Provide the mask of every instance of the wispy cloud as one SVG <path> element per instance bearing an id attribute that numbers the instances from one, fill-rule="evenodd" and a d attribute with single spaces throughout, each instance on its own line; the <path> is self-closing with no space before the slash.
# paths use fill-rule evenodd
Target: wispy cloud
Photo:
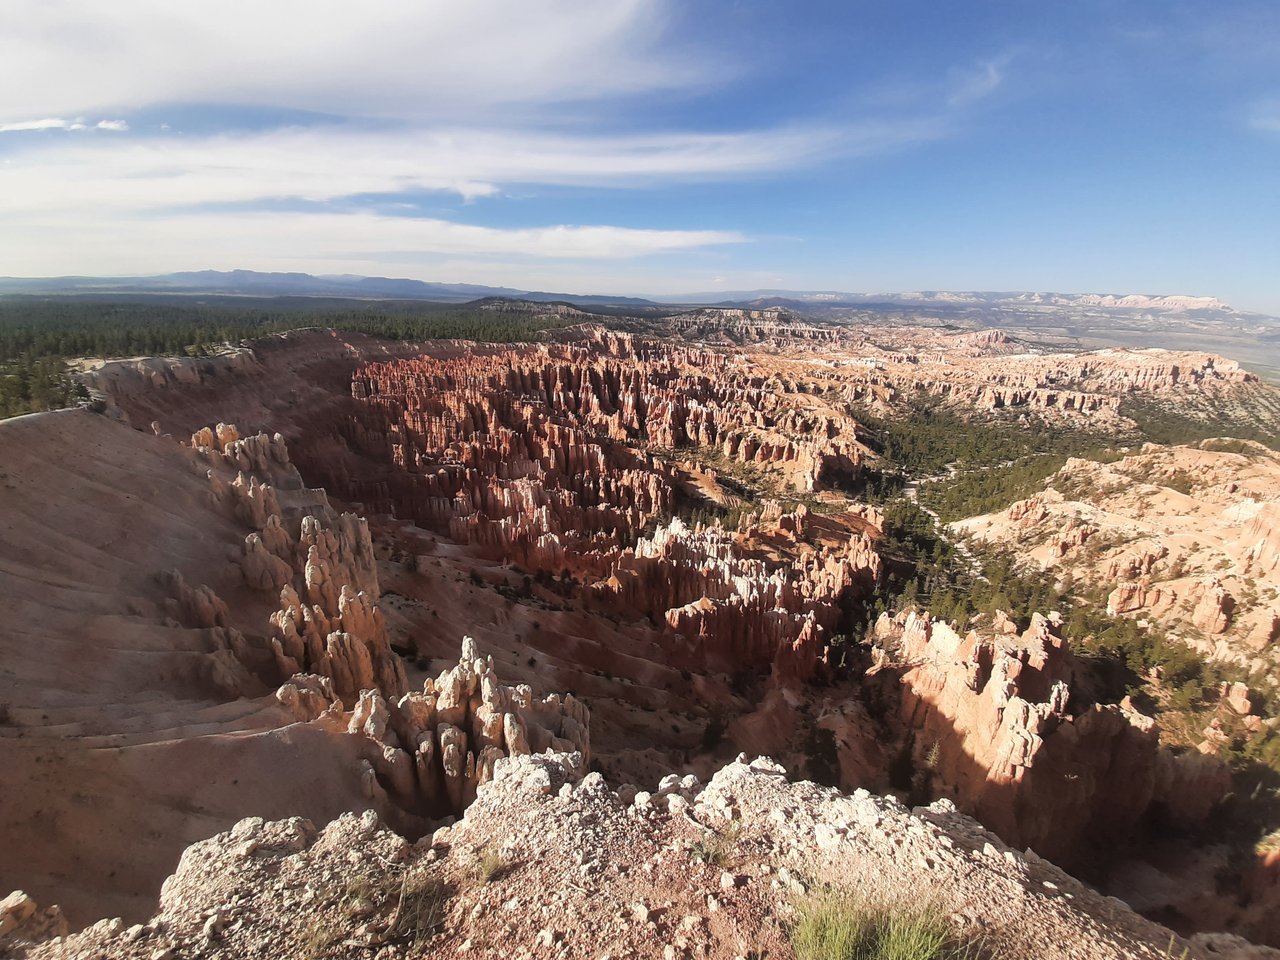
<path id="1" fill-rule="evenodd" d="M 1254 130 L 1266 133 L 1280 133 L 1280 100 L 1267 100 L 1255 104 L 1250 112 L 1248 120 L 1249 126 Z"/>
<path id="2" fill-rule="evenodd" d="M 0 123 L 0 132 L 11 132 L 36 131 L 58 129 L 66 129 L 70 122 L 57 118 L 47 118 L 45 119 L 4 123 Z"/>
<path id="3" fill-rule="evenodd" d="M 60 130 L 76 132 L 91 129 L 83 119 L 69 120 L 58 118 L 45 118 L 43 119 L 0 123 L 0 133 L 11 132 L 33 132 L 55 130 Z M 93 125 L 93 129 L 117 132 L 123 132 L 129 129 L 127 122 L 123 120 L 107 120 L 103 119 Z"/>
<path id="4" fill-rule="evenodd" d="M 690 45 L 675 0 L 476 0 L 454 4 L 369 0 L 356 15 L 348 0 L 223 0 L 219 4 L 13 0 L 0 41 L 0 133 L 32 133 L 5 138 L 0 163 L 0 257 L 9 272 L 133 272 L 253 264 L 305 270 L 320 262 L 347 270 L 429 256 L 618 262 L 744 243 L 744 233 L 713 222 L 686 229 L 642 229 L 615 223 L 604 212 L 592 222 L 504 228 L 416 215 L 430 193 L 493 202 L 483 209 L 489 222 L 501 219 L 499 199 L 542 189 L 658 190 L 675 185 L 774 177 L 937 140 L 1003 82 L 1004 61 L 992 60 L 935 81 L 916 102 L 817 120 L 799 113 L 775 124 L 724 130 L 714 113 L 668 109 L 674 97 L 695 98 L 724 86 L 751 66 Z M 633 104 L 659 105 L 670 120 L 663 129 L 632 117 Z M 212 121 L 192 126 L 182 104 L 199 104 Z M 56 129 L 84 136 L 35 136 Z"/>
<path id="5" fill-rule="evenodd" d="M 243 213 L 218 217 L 189 214 L 142 219 L 123 215 L 108 215 L 86 222 L 69 213 L 33 219 L 18 230 L 0 231 L 0 261 L 15 275 L 40 275 L 54 272 L 65 256 L 82 256 L 101 273 L 138 273 L 252 263 L 278 269 L 299 269 L 302 264 L 346 264 L 345 269 L 366 269 L 386 263 L 426 263 L 448 256 L 514 257 L 535 260 L 611 261 L 632 259 L 744 242 L 744 236 L 732 231 L 635 229 L 615 226 L 567 225 L 510 229 L 466 225 L 438 219 L 420 219 L 358 214 Z M 56 239 L 63 251 L 54 250 L 48 241 Z"/>
<path id="6" fill-rule="evenodd" d="M 52 116 L 111 108 L 134 109 L 153 102 L 236 103 L 400 118 L 458 116 L 485 106 L 560 103 L 711 84 L 733 73 L 725 64 L 691 54 L 666 28 L 672 13 L 670 0 L 538 0 L 469 0 L 465 3 L 425 3 L 420 0 L 369 0 L 357 10 L 346 0 L 222 0 L 218 3 L 156 3 L 152 0 L 113 0 L 109 4 L 10 0 L 0 38 L 0 121 L 35 110 Z"/>
<path id="7" fill-rule="evenodd" d="M 952 107 L 961 107 L 976 103 L 990 96 L 1001 86 L 1008 57 L 1001 60 L 982 60 L 973 68 L 953 74 L 950 90 L 946 99 L 948 105 Z"/>
<path id="8" fill-rule="evenodd" d="M 189 138 L 174 135 L 134 136 L 117 144 L 81 139 L 9 153 L 3 172 L 6 189 L 0 192 L 0 212 L 11 214 L 53 209 L 118 209 L 143 212 L 176 207 L 291 199 L 319 202 L 364 195 L 393 195 L 417 191 L 446 191 L 470 199 L 494 195 L 511 185 L 638 187 L 762 174 L 798 168 L 837 156 L 877 152 L 940 135 L 932 122 L 908 120 L 852 124 L 846 127 L 792 127 L 718 134 L 677 132 L 614 136 L 575 135 L 513 129 L 475 130 L 471 129 L 352 131 L 320 127 Z"/>

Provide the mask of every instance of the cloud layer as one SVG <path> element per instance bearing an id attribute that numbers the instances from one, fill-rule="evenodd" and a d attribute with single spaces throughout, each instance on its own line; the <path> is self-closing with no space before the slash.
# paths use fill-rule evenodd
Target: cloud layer
<path id="1" fill-rule="evenodd" d="M 22 12 L 0 38 L 0 132 L 15 135 L 0 140 L 0 247 L 9 273 L 150 271 L 222 263 L 346 263 L 350 271 L 427 254 L 593 261 L 626 260 L 744 242 L 743 233 L 711 223 L 704 229 L 644 229 L 602 222 L 511 227 L 466 225 L 418 212 L 431 194 L 499 204 L 507 192 L 546 189 L 660 190 L 671 185 L 765 177 L 845 158 L 896 150 L 946 135 L 954 109 L 989 94 L 1001 81 L 997 67 L 983 64 L 930 109 L 832 124 L 796 119 L 769 128 L 730 130 L 668 125 L 654 130 L 626 121 L 625 110 L 637 95 L 703 94 L 735 76 L 737 69 L 673 36 L 671 5 L 647 0 L 435 3 L 377 0 L 359 10 L 333 0 L 168 4 L 153 0 L 118 0 L 110 5 L 20 0 Z M 183 103 L 223 104 L 232 116 L 250 106 L 280 120 L 183 134 L 192 113 Z M 59 117 L 138 111 L 173 122 L 65 119 Z M 113 133 L 124 137 L 49 138 L 53 131 Z M 40 84 L 18 82 L 38 73 Z"/>
<path id="2" fill-rule="evenodd" d="M 11 231 L 0 232 L 0 260 L 16 275 L 45 275 L 58 272 L 48 250 L 56 241 L 63 255 L 91 257 L 100 274 L 141 274 L 188 268 L 192 264 L 228 268 L 238 263 L 255 263 L 266 269 L 319 269 L 314 265 L 358 264 L 371 271 L 389 264 L 423 264 L 443 256 L 523 258 L 586 261 L 621 260 L 744 241 L 732 231 L 667 231 L 605 226 L 563 226 L 511 229 L 470 226 L 437 219 L 389 217 L 366 214 L 247 213 L 228 217 L 181 214 L 155 218 L 104 216 L 88 224 L 71 214 L 48 218 L 22 234 Z"/>
<path id="3" fill-rule="evenodd" d="M 155 102 L 234 103 L 399 118 L 435 118 L 500 105 L 534 105 L 683 88 L 728 71 L 702 58 L 688 56 L 666 36 L 670 6 L 651 0 L 539 0 L 535 3 L 506 0 L 469 0 L 465 3 L 371 0 L 357 5 L 344 0 L 221 0 L 217 3 L 174 3 L 161 0 L 113 0 L 108 4 L 65 0 L 15 0 L 8 5 L 0 49 L 0 123 L 104 109 L 136 109 Z"/>
<path id="4" fill-rule="evenodd" d="M 358 8 L 333 0 L 172 4 L 151 0 L 120 0 L 106 5 L 68 0 L 20 0 L 0 39 L 0 134 L 0 243 L 7 273 L 138 272 L 231 263 L 378 265 L 434 255 L 600 261 L 629 259 L 743 241 L 737 230 L 640 229 L 604 223 L 509 228 L 471 225 L 413 214 L 414 197 L 439 192 L 470 199 L 499 197 L 509 185 L 630 187 L 767 172 L 831 149 L 834 134 L 820 130 L 776 130 L 757 133 L 660 132 L 604 136 L 558 129 L 547 119 L 562 104 L 619 104 L 630 96 L 711 84 L 709 61 L 683 55 L 667 34 L 669 7 L 644 0 L 424 3 L 413 0 L 374 0 Z M 228 127 L 195 136 L 180 133 L 191 111 L 182 104 L 210 104 L 233 116 L 249 107 L 284 118 L 309 110 L 305 126 Z M 172 117 L 131 130 L 127 119 L 81 119 L 108 111 Z M 124 138 L 48 139 L 56 131 L 125 134 Z M 866 130 L 867 139 L 894 138 L 895 131 Z"/>
<path id="5" fill-rule="evenodd" d="M 217 4 L 130 0 L 14 0 L 0 38 L 0 261 L 8 274 L 117 274 L 220 267 L 408 273 L 427 279 L 504 282 L 541 264 L 547 276 L 567 276 L 570 264 L 587 265 L 577 275 L 625 277 L 634 266 L 651 264 L 649 288 L 658 273 L 706 260 L 708 277 L 723 272 L 728 251 L 756 249 L 761 238 L 728 202 L 691 211 L 670 199 L 751 183 L 764 197 L 775 183 L 949 138 L 1005 84 L 1009 58 L 964 58 L 917 76 L 896 95 L 877 104 L 842 90 L 835 106 L 796 102 L 766 115 L 747 99 L 723 117 L 719 111 L 781 64 L 717 50 L 722 16 L 665 0 L 471 0 L 467 3 L 373 0 L 357 8 L 344 0 L 225 0 Z M 566 198 L 567 216 L 548 197 Z"/>

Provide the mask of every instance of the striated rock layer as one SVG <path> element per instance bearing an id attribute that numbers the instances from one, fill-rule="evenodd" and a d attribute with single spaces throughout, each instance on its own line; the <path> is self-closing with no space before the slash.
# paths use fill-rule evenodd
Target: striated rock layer
<path id="1" fill-rule="evenodd" d="M 888 747 L 910 731 L 920 794 L 942 791 L 1012 837 L 1059 851 L 1087 838 L 1103 816 L 1088 791 L 1110 798 L 1119 825 L 1142 826 L 1165 800 L 1188 822 L 1212 809 L 1218 768 L 1158 752 L 1158 733 L 1122 708 L 1083 708 L 1067 656 L 1040 627 L 1020 640 L 990 639 L 898 663 L 885 717 L 858 702 L 869 686 L 825 669 L 832 638 L 851 629 L 883 574 L 875 543 L 884 520 L 875 509 L 846 500 L 871 462 L 848 404 L 873 404 L 882 414 L 924 401 L 1033 423 L 1117 424 L 1125 396 L 1217 402 L 1258 386 L 1237 368 L 1209 356 L 1134 350 L 1031 356 L 998 334 L 801 329 L 780 312 L 754 311 L 733 317 L 699 311 L 687 330 L 698 337 L 719 328 L 725 350 L 578 327 L 545 346 L 393 345 L 318 331 L 265 341 L 236 363 L 109 368 L 98 379 L 133 421 L 197 436 L 193 456 L 233 537 L 235 586 L 183 565 L 164 585 L 171 618 L 226 640 L 217 662 L 225 690 L 278 691 L 267 707 L 301 721 L 287 728 L 343 743 L 361 800 L 414 832 L 422 816 L 461 810 L 503 754 L 519 754 L 536 739 L 585 749 L 582 698 L 592 702 L 592 757 L 608 774 L 650 780 L 671 770 L 708 772 L 736 746 L 812 761 L 832 743 L 844 784 L 884 785 Z M 1225 637 L 1242 624 L 1235 583 L 1206 584 L 1189 612 Z M 1115 559 L 1126 583 L 1159 571 L 1159 557 L 1140 551 Z M 301 477 L 370 517 L 370 527 L 314 499 Z M 1089 551 L 1095 531 L 1085 519 L 1060 535 L 1063 551 Z M 523 683 L 574 692 L 546 710 L 520 691 Z M 486 653 L 482 670 L 456 643 L 466 634 Z M 808 506 L 743 502 L 763 490 Z M 209 425 L 221 417 L 267 433 L 255 436 Z M 1266 530 L 1258 531 L 1254 564 L 1268 564 Z M 1101 823 L 1100 844 L 1120 833 Z"/>
<path id="2" fill-rule="evenodd" d="M 684 448 L 710 449 L 730 464 L 775 466 L 796 489 L 812 492 L 837 476 L 851 481 L 862 469 L 864 450 L 856 440 L 856 425 L 842 414 L 806 412 L 788 397 L 795 389 L 731 368 L 723 354 L 663 345 L 599 331 L 591 342 L 440 359 L 431 357 L 366 364 L 355 374 L 351 391 L 360 406 L 347 431 L 352 447 L 396 467 L 385 481 L 338 480 L 338 489 L 376 510 L 411 519 L 484 556 L 555 575 L 567 571 L 589 584 L 588 603 L 665 626 L 670 654 L 683 667 L 705 671 L 776 667 L 776 677 L 810 677 L 846 601 L 869 590 L 879 578 L 879 561 L 867 537 L 855 534 L 844 548 L 801 558 L 782 571 L 747 558 L 735 535 L 673 523 L 637 540 L 643 527 L 674 511 L 685 471 L 654 453 Z"/>

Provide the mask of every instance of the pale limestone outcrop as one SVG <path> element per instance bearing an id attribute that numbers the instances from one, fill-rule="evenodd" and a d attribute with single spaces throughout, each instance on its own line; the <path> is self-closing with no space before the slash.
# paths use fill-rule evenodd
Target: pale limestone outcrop
<path id="1" fill-rule="evenodd" d="M 495 763 L 502 757 L 549 751 L 573 753 L 585 764 L 590 760 L 589 712 L 585 704 L 571 695 L 551 694 L 537 700 L 528 685 L 507 686 L 498 682 L 492 658 L 481 658 L 472 639 L 466 636 L 458 664 L 425 681 L 422 690 L 389 697 L 372 684 L 361 690 L 350 712 L 344 714 L 335 692 L 342 687 L 323 676 L 296 675 L 275 694 L 300 721 L 333 722 L 336 728 L 369 741 L 366 760 L 400 806 L 418 815 L 458 814 L 474 799 L 478 786 L 492 778 Z"/>
<path id="2" fill-rule="evenodd" d="M 278 688 L 275 695 L 277 700 L 286 707 L 297 721 L 309 722 L 326 715 L 341 714 L 342 705 L 334 690 L 331 678 L 315 674 L 295 674 L 285 683 Z"/>
<path id="3" fill-rule="evenodd" d="M 1225 632 L 1230 625 L 1236 601 L 1226 590 L 1220 581 L 1215 579 L 1204 584 L 1198 601 L 1192 613 L 1192 623 L 1207 634 L 1220 634 Z"/>
<path id="4" fill-rule="evenodd" d="M 1149 444 L 1115 461 L 1069 460 L 1041 492 L 1002 511 L 957 522 L 953 529 L 993 544 L 1015 544 L 1022 561 L 1078 584 L 1106 590 L 1111 615 L 1134 615 L 1151 620 L 1207 658 L 1238 664 L 1250 671 L 1271 670 L 1280 651 L 1271 648 L 1280 635 L 1273 602 L 1280 587 L 1280 510 L 1280 455 L 1260 444 L 1213 439 L 1177 447 Z"/>
<path id="5" fill-rule="evenodd" d="M 270 435 L 263 433 L 243 437 L 234 425 L 219 422 L 215 427 L 204 427 L 194 433 L 190 441 L 191 448 L 206 461 L 230 467 L 245 475 L 257 477 L 260 482 L 275 484 L 287 489 L 299 489 L 302 485 L 300 475 L 290 460 L 286 442 L 281 434 Z"/>
<path id="6" fill-rule="evenodd" d="M 0 900 L 0 950 L 6 952 L 8 948 L 64 936 L 68 933 L 68 925 L 59 907 L 55 904 L 42 909 L 35 900 L 19 889 Z"/>
<path id="7" fill-rule="evenodd" d="M 163 955 L 208 957 L 291 956 L 315 953 L 316 944 L 391 960 L 467 954 L 479 943 L 556 945 L 565 957 L 731 955 L 745 943 L 771 943 L 789 954 L 794 905 L 812 887 L 848 890 L 885 909 L 919 908 L 923 892 L 948 931 L 1001 956 L 1062 960 L 1272 960 L 1280 954 L 1224 933 L 1183 938 L 1075 879 L 1031 851 L 1014 850 L 945 801 L 910 809 L 895 799 L 861 790 L 846 794 L 797 780 L 769 758 L 740 756 L 703 784 L 694 776 L 665 775 L 652 791 L 613 787 L 598 773 L 583 774 L 581 756 L 553 754 L 501 758 L 464 817 L 411 845 L 370 811 L 344 814 L 320 829 L 300 818 L 270 821 L 254 816 L 187 848 L 163 887 L 156 915 L 135 929 L 106 919 L 63 941 L 47 943 L 24 955 L 29 960 L 108 956 L 128 960 L 156 960 Z M 403 921 L 407 882 L 424 891 L 452 891 L 472 877 L 482 851 L 506 865 L 498 888 L 475 905 L 444 901 L 449 922 L 426 928 Z M 685 893 L 678 910 L 662 905 L 663 889 Z M 705 862 L 707 848 L 728 852 L 730 863 Z"/>

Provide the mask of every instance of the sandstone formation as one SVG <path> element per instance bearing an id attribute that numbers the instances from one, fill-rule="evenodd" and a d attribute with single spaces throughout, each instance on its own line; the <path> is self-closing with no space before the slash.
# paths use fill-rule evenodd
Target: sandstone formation
<path id="1" fill-rule="evenodd" d="M 281 681 L 267 635 L 274 598 L 247 587 L 238 560 L 250 524 L 231 497 L 219 498 L 207 473 L 230 488 L 240 469 L 217 454 L 218 463 L 176 442 L 85 411 L 66 411 L 0 423 L 0 518 L 0 595 L 4 600 L 6 629 L 0 636 L 0 767 L 0 807 L 6 811 L 0 837 L 0 887 L 23 889 L 41 904 L 59 902 L 73 926 L 102 910 L 140 917 L 181 847 L 254 811 L 273 816 L 300 814 L 324 820 L 365 804 L 354 745 L 290 725 L 292 718 L 269 694 Z M 310 493 L 276 489 L 284 513 L 316 501 Z M 307 771 L 295 779 L 280 778 L 283 769 Z"/>
<path id="2" fill-rule="evenodd" d="M 1029 628 L 1020 634 L 1008 621 L 998 621 L 990 636 L 972 631 L 962 639 L 948 624 L 911 612 L 894 617 L 882 616 L 875 629 L 881 666 L 901 684 L 901 711 L 913 737 L 914 763 L 933 793 L 949 797 L 1011 843 L 1029 846 L 1051 859 L 1069 865 L 1089 862 L 1090 856 L 1133 840 L 1145 816 L 1157 806 L 1176 824 L 1201 823 L 1228 792 L 1232 783 L 1226 765 L 1196 753 L 1176 754 L 1160 746 L 1156 723 L 1124 703 L 1114 706 L 1072 704 L 1078 665 L 1052 621 L 1035 614 Z"/>
<path id="3" fill-rule="evenodd" d="M 1135 395 L 1173 399 L 1184 397 L 1255 395 L 1261 390 L 1256 377 L 1242 370 L 1237 363 L 1219 357 L 1154 350 L 1103 350 L 1077 354 L 1005 355 L 996 360 L 981 355 L 970 359 L 957 356 L 948 343 L 945 352 L 884 354 L 871 351 L 863 362 L 833 361 L 840 371 L 840 388 L 850 400 L 891 406 L 921 391 L 960 408 L 996 411 L 1027 410 L 1049 418 L 1118 417 L 1122 398 Z"/>
<path id="4" fill-rule="evenodd" d="M 446 360 L 424 359 L 367 365 L 353 378 L 352 395 L 363 404 L 350 437 L 356 447 L 396 465 L 395 487 L 352 488 L 351 497 L 433 526 L 448 522 L 454 539 L 468 538 L 528 556 L 543 536 L 624 539 L 652 517 L 671 511 L 671 471 L 643 449 L 712 448 L 729 462 L 776 467 L 792 488 L 810 493 L 837 478 L 851 479 L 860 474 L 865 450 L 855 441 L 856 425 L 841 413 L 795 401 L 793 384 L 729 368 L 721 354 L 653 344 L 623 335 L 599 332 L 591 343 Z"/>
<path id="5" fill-rule="evenodd" d="M 243 703 L 243 728 L 288 744 L 313 743 L 307 765 L 334 771 L 346 809 L 372 808 L 411 837 L 483 795 L 500 758 L 551 747 L 587 753 L 585 700 L 592 704 L 591 761 L 617 783 L 713 771 L 738 748 L 777 753 L 793 766 L 836 757 L 840 782 L 886 789 L 889 747 L 908 739 L 922 797 L 941 792 L 1020 842 L 1084 858 L 1168 801 L 1181 823 L 1206 816 L 1224 787 L 1216 762 L 1161 752 L 1158 731 L 1133 710 L 1089 704 L 1050 625 L 1040 621 L 1026 635 L 947 639 L 940 624 L 886 625 L 890 635 L 921 632 L 864 682 L 856 643 L 831 644 L 854 630 L 887 570 L 877 548 L 885 519 L 877 508 L 848 499 L 875 460 L 851 411 L 866 403 L 884 416 L 934 403 L 1008 423 L 1124 426 L 1121 402 L 1137 397 L 1185 406 L 1244 403 L 1263 389 L 1248 375 L 1216 357 L 1146 350 L 1034 355 L 999 332 L 863 328 L 803 323 L 781 311 L 701 311 L 673 320 L 636 321 L 634 335 L 587 326 L 556 331 L 545 345 L 395 344 L 322 330 L 259 340 L 242 360 L 105 365 L 94 380 L 129 421 L 193 438 L 180 487 L 200 501 L 174 506 L 208 542 L 186 558 L 173 537 L 122 595 L 147 598 L 183 635 L 206 646 L 199 673 L 219 710 Z M 1221 521 L 1244 530 L 1237 572 L 1207 558 L 1173 579 L 1178 547 L 1155 535 L 1117 545 L 1107 502 L 1064 517 L 1052 492 L 1023 503 L 1000 536 L 1034 545 L 1060 565 L 1098 562 L 1118 605 L 1142 617 L 1167 607 L 1186 621 L 1188 638 L 1222 648 L 1280 628 L 1247 584 L 1280 559 L 1261 488 L 1213 483 L 1227 507 Z M 334 794 L 317 785 L 318 811 L 270 803 L 235 813 L 332 818 Z M 1261 721 L 1225 690 L 1223 723 Z M 226 799 L 212 805 L 204 836 L 229 824 Z M 1175 472 L 1152 484 L 1176 492 L 1186 478 Z M 475 637 L 475 650 L 456 656 L 460 636 Z M 532 688 L 573 692 L 538 702 Z M 99 540 L 128 546 L 127 530 Z M 669 789 L 655 806 L 681 806 Z M 212 720 L 191 733 L 223 732 Z"/>
<path id="6" fill-rule="evenodd" d="M 750 312 L 708 308 L 668 319 L 663 328 L 700 341 L 734 344 L 754 340 L 758 348 L 777 353 L 777 367 L 795 369 L 817 386 L 839 392 L 847 400 L 889 410 L 928 396 L 963 410 L 1031 413 L 1049 420 L 1078 421 L 1083 417 L 1116 424 L 1122 400 L 1133 396 L 1183 404 L 1194 417 L 1197 408 L 1219 410 L 1259 404 L 1273 414 L 1280 411 L 1280 405 L 1256 376 L 1243 370 L 1236 362 L 1208 354 L 1157 350 L 1116 349 L 1045 353 L 1018 352 L 1003 332 L 994 330 L 954 333 L 906 325 L 889 330 L 854 324 L 814 324 L 777 309 Z"/>
<path id="7" fill-rule="evenodd" d="M 677 521 L 636 542 L 642 528 L 673 511 L 686 470 L 653 453 L 690 448 L 713 452 L 730 465 L 768 466 L 800 491 L 813 491 L 833 480 L 858 476 L 864 457 L 853 422 L 830 409 L 798 402 L 796 385 L 731 371 L 721 354 L 662 345 L 623 335 L 594 332 L 591 342 L 445 359 L 428 358 L 366 365 L 356 373 L 351 390 L 359 405 L 347 436 L 354 448 L 397 469 L 373 485 L 351 478 L 337 487 L 345 496 L 449 536 L 478 554 L 552 575 L 567 571 L 592 586 L 587 596 L 598 606 L 665 625 L 675 663 L 712 672 L 777 664 L 776 675 L 807 679 L 822 656 L 826 637 L 841 615 L 840 603 L 869 592 L 879 577 L 878 559 L 867 537 L 853 534 L 841 550 L 812 552 L 781 572 L 746 558 L 734 535 L 709 529 L 693 531 Z"/>
<path id="8" fill-rule="evenodd" d="M 589 714 L 585 705 L 571 695 L 551 694 L 537 701 L 528 685 L 506 686 L 497 681 L 492 658 L 480 658 L 474 641 L 466 636 L 457 665 L 424 682 L 422 691 L 396 695 L 395 690 L 371 684 L 362 689 L 351 711 L 345 711 L 328 677 L 305 673 L 294 676 L 277 690 L 276 697 L 301 722 L 315 722 L 373 742 L 366 760 L 368 769 L 402 809 L 427 818 L 460 814 L 474 797 L 478 787 L 492 778 L 494 763 L 502 757 L 554 750 L 579 756 L 584 764 L 590 761 Z M 369 782 L 370 800 L 377 791 L 374 780 Z"/>
<path id="9" fill-rule="evenodd" d="M 280 608 L 270 616 L 272 650 L 280 681 L 304 671 L 330 678 L 339 697 L 349 700 L 372 688 L 397 698 L 406 690 L 405 670 L 399 657 L 392 652 L 383 616 L 377 607 L 380 586 L 367 521 L 352 514 L 333 511 L 320 491 L 305 491 L 282 436 L 262 434 L 242 438 L 235 426 L 221 423 L 193 434 L 190 445 L 204 466 L 215 500 L 228 507 L 255 532 L 246 535 L 240 563 L 246 585 L 258 591 L 278 594 Z M 300 492 L 287 512 L 282 508 L 276 488 Z M 200 598 L 210 605 L 222 602 L 213 595 Z M 235 479 L 224 479 L 234 469 Z"/>
<path id="10" fill-rule="evenodd" d="M 198 431 L 189 447 L 82 410 L 0 423 L 4 533 L 0 572 L 8 626 L 0 647 L 6 669 L 0 681 L 0 798 L 8 824 L 0 834 L 0 884 L 47 904 L 54 889 L 74 925 L 105 905 L 124 916 L 140 916 L 180 847 L 255 810 L 277 816 L 299 814 L 324 822 L 345 810 L 375 809 L 406 832 L 423 829 L 428 817 L 459 812 L 500 755 L 550 747 L 589 755 L 586 707 L 572 697 L 535 698 L 529 685 L 499 686 L 488 661 L 475 657 L 411 693 L 403 660 L 394 651 L 380 600 L 377 562 L 366 521 L 332 509 L 323 491 L 304 488 L 281 436 L 243 435 L 228 424 Z M 54 925 L 24 899 L 7 905 L 11 924 Z"/>
<path id="11" fill-rule="evenodd" d="M 15 891 L 0 900 L 0 949 L 4 949 L 6 943 L 37 943 L 57 937 L 63 937 L 69 932 L 66 921 L 57 904 L 41 909 L 38 903 L 23 891 Z"/>
<path id="12" fill-rule="evenodd" d="M 853 533 L 843 548 L 801 552 L 788 567 L 775 567 L 751 557 L 740 537 L 717 526 L 691 529 L 677 518 L 622 553 L 613 562 L 608 577 L 593 584 L 590 596 L 594 602 L 643 614 L 666 625 L 679 641 L 672 652 L 682 662 L 709 672 L 726 672 L 752 665 L 773 665 L 775 677 L 802 680 L 809 678 L 824 655 L 824 638 L 840 623 L 842 601 L 870 595 L 880 577 L 880 560 L 866 534 Z M 776 529 L 794 535 L 803 527 L 804 507 L 797 514 L 778 514 Z"/>
<path id="13" fill-rule="evenodd" d="M 1108 591 L 1107 612 L 1153 618 L 1207 657 L 1248 665 L 1252 670 L 1269 670 L 1275 661 L 1276 613 L 1280 584 L 1280 455 L 1254 442 L 1209 440 L 1199 444 L 1169 447 L 1150 445 L 1111 464 L 1073 459 L 1045 483 L 1045 490 L 998 513 L 959 522 L 956 529 L 994 543 L 1011 544 L 1031 563 Z"/>

